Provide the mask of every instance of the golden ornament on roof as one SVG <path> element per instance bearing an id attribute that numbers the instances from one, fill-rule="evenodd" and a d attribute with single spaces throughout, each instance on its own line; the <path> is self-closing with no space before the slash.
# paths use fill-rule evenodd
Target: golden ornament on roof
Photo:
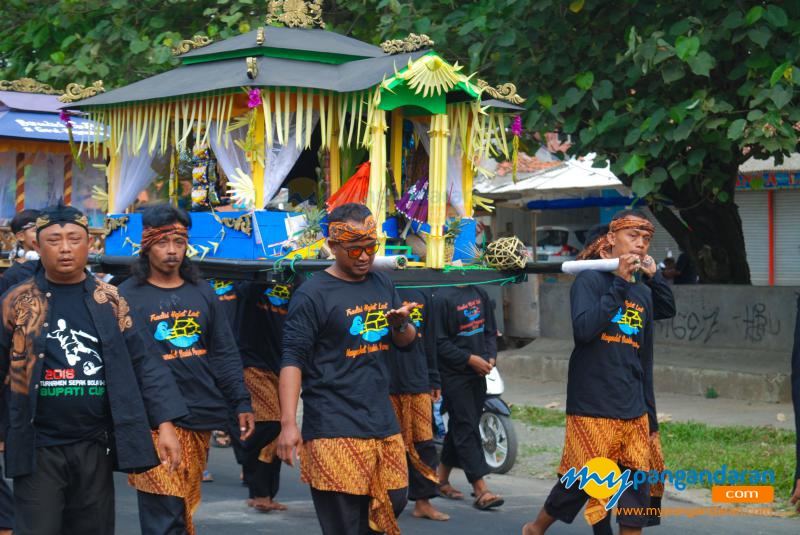
<path id="1" fill-rule="evenodd" d="M 21 78 L 21 79 L 10 81 L 4 80 L 0 80 L 0 90 L 5 91 L 45 94 L 60 94 L 62 91 L 55 90 L 52 86 L 43 83 L 31 78 Z"/>
<path id="2" fill-rule="evenodd" d="M 484 92 L 488 94 L 493 98 L 506 101 L 518 105 L 524 103 L 526 99 L 517 94 L 517 89 L 514 83 L 506 83 L 493 87 L 483 80 L 478 79 L 477 82 L 477 86 Z"/>
<path id="3" fill-rule="evenodd" d="M 321 28 L 325 28 L 325 24 L 322 18 L 322 0 L 307 1 L 301 0 L 270 0 L 268 8 L 268 14 L 266 20 L 266 24 L 274 24 L 279 23 L 291 28 L 313 28 L 317 26 Z"/>
<path id="4" fill-rule="evenodd" d="M 428 35 L 411 33 L 404 39 L 397 39 L 384 41 L 380 46 L 384 53 L 389 54 L 397 54 L 414 52 L 423 48 L 430 48 L 435 44 Z"/>
<path id="5" fill-rule="evenodd" d="M 172 48 L 173 55 L 179 55 L 187 53 L 194 49 L 201 48 L 210 44 L 214 41 L 207 36 L 195 35 L 189 40 L 181 40 L 178 45 Z"/>
<path id="6" fill-rule="evenodd" d="M 98 80 L 88 87 L 75 83 L 71 83 L 66 86 L 64 93 L 57 98 L 61 102 L 68 103 L 94 96 L 105 91 L 102 80 Z"/>
<path id="7" fill-rule="evenodd" d="M 263 44 L 265 40 L 265 31 L 264 27 L 260 27 L 257 29 L 256 38 L 256 44 L 259 46 L 263 45 Z"/>
<path id="8" fill-rule="evenodd" d="M 249 79 L 254 80 L 258 75 L 258 63 L 256 57 L 247 57 L 246 60 L 247 71 L 247 75 Z"/>

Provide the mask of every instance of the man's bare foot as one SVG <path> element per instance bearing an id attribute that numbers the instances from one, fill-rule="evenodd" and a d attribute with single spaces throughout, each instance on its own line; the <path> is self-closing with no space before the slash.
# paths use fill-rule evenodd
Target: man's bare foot
<path id="1" fill-rule="evenodd" d="M 522 535 L 541 535 L 545 532 L 536 526 L 535 522 L 529 522 L 523 526 L 522 531 Z"/>
<path id="2" fill-rule="evenodd" d="M 434 508 L 428 500 L 417 500 L 414 509 L 411 514 L 416 518 L 425 518 L 437 521 L 449 521 L 450 516 Z"/>
<path id="3" fill-rule="evenodd" d="M 278 511 L 283 511 L 288 510 L 286 506 L 268 497 L 258 497 L 252 500 L 252 507 L 258 510 L 263 512 Z"/>

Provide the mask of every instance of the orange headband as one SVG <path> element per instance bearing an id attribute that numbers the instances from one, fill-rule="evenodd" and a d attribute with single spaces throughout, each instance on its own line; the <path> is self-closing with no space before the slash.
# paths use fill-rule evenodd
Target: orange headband
<path id="1" fill-rule="evenodd" d="M 624 217 L 612 221 L 609 226 L 609 232 L 616 232 L 633 228 L 649 233 L 651 238 L 655 231 L 654 225 L 648 221 L 635 217 Z M 596 239 L 593 243 L 590 244 L 576 257 L 580 260 L 604 257 L 611 253 L 611 245 L 608 240 L 607 233 Z"/>
<path id="2" fill-rule="evenodd" d="M 377 225 L 373 215 L 368 215 L 361 225 L 356 226 L 349 222 L 334 222 L 329 224 L 328 233 L 329 239 L 333 241 L 342 243 L 366 240 L 370 240 L 377 241 Z"/>
<path id="3" fill-rule="evenodd" d="M 163 238 L 172 235 L 177 235 L 188 239 L 188 232 L 186 227 L 179 223 L 170 224 L 158 227 L 147 227 L 142 230 L 141 253 L 147 253 L 152 247 L 152 246 Z"/>

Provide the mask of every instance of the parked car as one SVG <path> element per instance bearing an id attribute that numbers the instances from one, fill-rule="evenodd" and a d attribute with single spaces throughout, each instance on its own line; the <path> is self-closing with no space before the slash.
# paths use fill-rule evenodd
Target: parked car
<path id="1" fill-rule="evenodd" d="M 543 226 L 536 229 L 536 243 L 535 258 L 537 262 L 562 262 L 568 260 L 574 260 L 584 245 L 588 229 L 574 229 L 563 226 Z"/>

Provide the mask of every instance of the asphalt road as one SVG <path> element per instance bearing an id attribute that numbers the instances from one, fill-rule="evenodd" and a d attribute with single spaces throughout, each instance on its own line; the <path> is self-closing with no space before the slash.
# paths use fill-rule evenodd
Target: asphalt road
<path id="1" fill-rule="evenodd" d="M 300 534 L 305 535 L 316 535 L 321 533 L 317 522 L 307 486 L 300 482 L 298 470 L 284 466 L 279 500 L 290 507 L 287 512 L 259 513 L 245 506 L 247 491 L 239 482 L 239 468 L 236 464 L 231 450 L 211 448 L 210 467 L 216 481 L 203 485 L 203 501 L 195 517 L 198 535 Z M 506 497 L 506 505 L 495 511 L 483 512 L 473 509 L 468 501 L 456 502 L 439 499 L 435 501 L 436 505 L 451 516 L 451 521 L 444 523 L 416 519 L 409 516 L 410 506 L 401 517 L 400 525 L 404 534 L 426 535 L 485 534 L 519 534 L 523 524 L 534 516 L 544 501 L 553 482 L 509 476 L 490 476 L 490 487 Z M 663 519 L 662 526 L 645 531 L 653 534 L 706 535 L 712 533 L 737 535 L 778 534 L 797 535 L 800 531 L 800 519 L 753 517 L 676 517 Z M 117 535 L 132 535 L 140 533 L 135 493 L 127 484 L 124 476 L 118 474 L 116 478 L 117 510 Z M 590 534 L 591 530 L 580 515 L 572 525 L 558 523 L 547 533 L 554 534 Z M 467 491 L 466 481 L 459 472 L 453 474 L 453 482 L 462 490 Z M 684 507 L 689 504 L 667 500 L 665 506 Z"/>

